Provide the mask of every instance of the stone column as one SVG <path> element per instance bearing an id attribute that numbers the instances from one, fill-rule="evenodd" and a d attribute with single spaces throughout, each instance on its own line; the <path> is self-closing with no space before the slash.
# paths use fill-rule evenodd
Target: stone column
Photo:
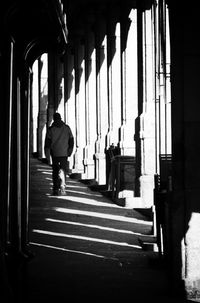
<path id="1" fill-rule="evenodd" d="M 111 14 L 111 19 L 110 23 L 108 39 L 109 39 L 108 48 L 108 76 L 109 82 L 108 95 L 109 127 L 109 131 L 107 135 L 107 149 L 112 145 L 117 146 L 119 142 L 119 129 L 121 125 L 121 53 L 120 40 L 121 32 L 120 23 L 116 23 L 114 19 Z"/>
<path id="2" fill-rule="evenodd" d="M 120 138 L 119 144 L 120 148 L 120 153 L 122 156 L 121 161 L 129 159 L 124 166 L 124 172 L 121 173 L 124 184 L 125 188 L 120 193 L 120 195 L 125 201 L 126 206 L 131 207 L 141 207 L 141 198 L 136 196 L 135 190 L 136 168 L 135 157 L 136 153 L 135 148 L 135 120 L 138 114 L 138 61 L 137 50 L 138 46 L 137 33 L 137 9 L 132 9 L 128 16 L 124 13 L 121 23 L 121 115 Z M 129 158 L 125 158 L 126 156 L 130 156 Z"/>
<path id="3" fill-rule="evenodd" d="M 12 149 L 13 139 L 16 135 L 15 131 L 16 127 L 13 122 L 13 109 L 15 109 L 13 104 L 15 100 L 15 96 L 16 90 L 15 92 L 14 82 L 13 67 L 14 61 L 15 47 L 14 42 L 10 42 L 8 54 L 9 54 L 9 64 L 10 62 L 9 71 L 9 95 L 7 95 L 7 102 L 3 102 L 5 107 L 5 103 L 9 107 L 5 109 L 9 110 L 8 111 L 8 116 L 1 117 L 1 121 L 4 121 L 4 128 L 6 124 L 6 130 L 3 135 L 7 134 L 8 138 L 9 139 L 4 142 L 8 143 L 4 145 L 4 149 L 2 148 L 3 153 L 4 151 L 4 165 L 8 166 L 4 168 L 7 175 L 7 184 L 6 183 L 4 174 L 2 172 L 3 180 L 3 184 L 5 188 L 7 186 L 7 192 L 5 191 L 2 195 L 2 199 L 6 194 L 6 205 L 4 209 L 6 209 L 6 216 L 1 216 L 2 222 L 5 222 L 6 235 L 4 240 L 7 245 L 10 243 L 11 230 L 10 217 L 11 199 L 12 193 L 12 164 L 13 156 Z M 2 111 L 3 116 L 5 111 Z M 3 137 L 4 140 L 7 137 Z M 5 199 L 1 200 L 5 202 Z M 15 160 L 16 162 L 16 157 Z"/>
<path id="4" fill-rule="evenodd" d="M 16 198 L 17 210 L 17 225 L 18 239 L 18 243 L 19 251 L 23 250 L 22 249 L 22 198 L 22 143 L 22 136 L 21 131 L 22 133 L 21 124 L 21 109 L 22 105 L 21 102 L 22 98 L 21 93 L 21 81 L 18 77 L 17 80 L 17 94 L 16 115 L 16 129 L 16 148 L 17 152 L 16 159 L 16 167 L 17 171 L 16 180 L 17 194 Z"/>
<path id="5" fill-rule="evenodd" d="M 96 85 L 97 93 L 96 91 L 97 101 L 97 139 L 95 143 L 95 151 L 96 149 L 95 158 L 95 163 L 96 167 L 95 178 L 98 184 L 101 185 L 106 184 L 106 168 L 105 145 L 105 139 L 108 127 L 108 98 L 107 93 L 108 95 L 107 82 L 107 37 L 105 29 L 105 23 L 103 20 L 101 25 L 100 23 L 97 30 L 97 46 L 96 59 L 97 63 L 96 64 L 97 68 L 96 73 Z"/>
<path id="6" fill-rule="evenodd" d="M 33 66 L 33 79 L 32 83 L 33 87 L 32 92 L 32 130 L 32 151 L 33 153 L 37 153 L 37 125 L 38 121 L 37 119 L 38 115 L 39 97 L 38 88 L 39 90 L 38 75 L 38 61 L 36 60 Z"/>
<path id="7" fill-rule="evenodd" d="M 155 62 L 156 64 L 156 105 L 157 129 L 157 151 L 158 149 L 157 157 L 160 154 L 171 154 L 171 104 L 170 81 L 170 60 L 169 39 L 169 35 L 168 18 L 163 20 L 164 23 L 162 27 L 159 25 L 161 16 L 159 15 L 158 6 L 156 12 L 156 17 L 155 21 L 157 22 L 156 26 L 157 30 L 156 37 L 156 52 L 157 54 Z"/>
<path id="8" fill-rule="evenodd" d="M 155 133 L 156 155 L 156 163 L 155 167 L 156 173 L 160 174 L 159 159 L 159 154 L 171 154 L 171 90 L 170 67 L 171 64 L 170 59 L 170 47 L 169 28 L 168 15 L 167 11 L 161 16 L 158 10 L 162 11 L 157 5 L 153 13 L 154 26 L 154 33 L 155 37 L 154 39 L 155 43 L 154 48 L 155 57 L 154 61 L 155 73 L 155 116 L 156 126 Z M 163 13 L 165 10 L 163 8 Z"/>
<path id="9" fill-rule="evenodd" d="M 148 10 L 141 13 L 139 21 L 139 28 L 142 35 L 140 39 L 142 54 L 140 63 L 140 67 L 142 71 L 142 84 L 140 81 L 139 96 L 139 107 L 138 109 L 140 114 L 136 120 L 136 135 L 137 153 L 136 158 L 137 166 L 140 161 L 140 167 L 136 167 L 139 171 L 138 176 L 138 191 L 137 195 L 141 197 L 142 201 L 143 207 L 151 207 L 153 203 L 154 173 L 155 173 L 155 114 L 154 91 L 153 89 L 154 85 L 154 77 L 153 64 L 154 60 L 153 53 L 154 46 L 153 41 L 154 41 L 151 16 L 151 10 Z"/>
<path id="10" fill-rule="evenodd" d="M 40 158 L 44 158 L 44 143 L 46 132 L 47 112 L 46 110 L 48 101 L 47 88 L 47 74 L 46 63 L 45 59 L 44 62 L 41 57 L 38 61 L 39 67 L 38 79 L 39 83 L 39 91 L 38 89 L 39 97 L 39 103 L 38 122 L 38 157 Z"/>
<path id="11" fill-rule="evenodd" d="M 57 103 L 57 101 L 55 89 L 55 76 L 57 69 L 55 61 L 55 54 L 51 52 L 49 52 L 48 55 L 48 99 L 47 118 L 47 127 L 49 127 L 53 121 L 53 114 L 54 114 Z"/>
<path id="12" fill-rule="evenodd" d="M 137 116 L 138 110 L 138 70 L 137 43 L 137 9 L 132 9 L 127 20 L 126 18 L 122 24 L 122 28 L 123 32 L 121 39 L 122 39 L 121 45 L 122 44 L 122 82 L 122 125 L 120 129 L 120 147 L 122 155 L 126 155 L 135 156 L 135 143 L 134 139 L 135 129 L 135 120 Z"/>
<path id="13" fill-rule="evenodd" d="M 59 69 L 63 70 L 62 71 L 62 76 L 60 80 L 59 78 L 58 87 L 58 99 L 59 101 L 57 110 L 61 115 L 62 119 L 65 121 L 66 117 L 65 119 L 65 106 L 64 89 L 64 79 L 63 66 L 61 65 L 59 65 Z"/>
<path id="14" fill-rule="evenodd" d="M 95 44 L 93 31 L 92 33 L 88 27 L 87 29 L 86 38 L 85 68 L 86 75 L 85 84 L 86 89 L 85 94 L 85 115 L 86 125 L 85 123 L 86 129 L 86 145 L 84 149 L 84 160 L 85 179 L 95 179 L 95 166 L 94 160 L 95 148 L 96 132 L 96 128 L 93 126 L 96 125 L 96 76 Z"/>
<path id="15" fill-rule="evenodd" d="M 85 77 L 84 54 L 84 46 L 81 44 L 79 39 L 78 38 L 76 42 L 75 53 L 75 106 L 76 128 L 76 137 L 75 148 L 76 148 L 74 156 L 75 162 L 75 167 L 74 167 L 77 173 L 83 174 L 84 172 L 83 159 L 83 149 L 85 145 Z"/>
<path id="16" fill-rule="evenodd" d="M 172 1 L 169 8 L 170 16 L 170 38 L 172 51 L 171 56 L 172 117 L 172 140 L 173 162 L 173 174 L 172 178 L 173 185 L 172 200 L 170 204 L 171 210 L 171 234 L 172 254 L 173 284 L 175 292 L 183 291 L 189 301 L 200 302 L 200 243 L 199 239 L 200 229 L 200 205 L 199 201 L 200 193 L 200 142 L 199 138 L 200 128 L 200 117 L 199 86 L 200 48 L 196 41 L 199 23 L 199 15 L 197 3 L 187 16 L 187 23 L 184 27 L 185 21 L 184 8 L 177 3 Z"/>
<path id="17" fill-rule="evenodd" d="M 74 138 L 74 149 L 72 155 L 68 160 L 69 160 L 69 168 L 71 172 L 76 172 L 74 164 L 74 156 L 76 149 L 76 125 L 75 104 L 75 75 L 74 58 L 74 54 L 73 49 L 69 46 L 66 51 L 65 60 L 65 104 L 66 102 L 65 108 L 65 112 L 66 122 L 70 127 L 72 131 Z"/>

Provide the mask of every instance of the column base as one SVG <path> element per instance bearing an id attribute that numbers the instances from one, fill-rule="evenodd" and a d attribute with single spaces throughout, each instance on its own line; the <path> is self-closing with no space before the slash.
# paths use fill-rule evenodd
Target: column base
<path id="1" fill-rule="evenodd" d="M 143 203 L 143 207 L 147 207 L 148 208 L 153 206 L 154 204 L 154 196 L 153 192 L 154 184 L 154 176 L 152 175 L 144 175 L 139 178 L 140 186 L 140 196 L 142 197 Z"/>
<path id="2" fill-rule="evenodd" d="M 141 208 L 143 208 L 143 203 L 141 198 L 139 197 L 125 197 L 123 198 L 115 198 L 114 202 L 118 205 L 122 206 L 128 209 Z"/>
<path id="3" fill-rule="evenodd" d="M 95 153 L 95 158 L 96 174 L 96 179 L 95 177 L 96 182 L 100 185 L 105 185 L 106 183 L 106 159 L 105 154 L 101 153 L 97 153 L 96 155 Z"/>

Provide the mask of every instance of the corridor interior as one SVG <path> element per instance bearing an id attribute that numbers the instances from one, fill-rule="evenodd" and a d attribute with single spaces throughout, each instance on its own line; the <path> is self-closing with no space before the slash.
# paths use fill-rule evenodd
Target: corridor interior
<path id="1" fill-rule="evenodd" d="M 17 277 L 13 278 L 19 302 L 33 303 L 48 302 L 81 302 L 85 300 L 89 302 L 113 302 L 117 300 L 137 302 L 146 302 L 153 300 L 153 302 L 180 302 L 169 292 L 169 284 L 166 269 L 159 260 L 158 251 L 150 249 L 146 250 L 142 249 L 139 239 L 152 239 L 152 219 L 140 210 L 123 207 L 116 205 L 107 197 L 99 192 L 92 190 L 84 183 L 72 178 L 67 177 L 67 196 L 51 196 L 52 181 L 51 176 L 51 167 L 35 158 L 31 158 L 30 178 L 29 245 L 34 257 L 19 266 Z"/>

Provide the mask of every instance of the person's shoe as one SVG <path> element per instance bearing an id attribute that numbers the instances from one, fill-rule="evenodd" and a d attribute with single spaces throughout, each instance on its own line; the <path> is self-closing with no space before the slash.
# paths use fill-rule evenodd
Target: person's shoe
<path id="1" fill-rule="evenodd" d="M 66 192 L 65 189 L 60 189 L 60 195 L 62 196 L 66 196 Z"/>

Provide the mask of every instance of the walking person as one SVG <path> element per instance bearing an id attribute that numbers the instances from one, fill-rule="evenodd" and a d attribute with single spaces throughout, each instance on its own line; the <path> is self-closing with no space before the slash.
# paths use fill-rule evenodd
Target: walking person
<path id="1" fill-rule="evenodd" d="M 53 117 L 53 123 L 48 129 L 46 134 L 44 152 L 45 150 L 45 155 L 49 164 L 50 162 L 50 156 L 52 159 L 52 169 L 53 191 L 53 195 L 65 195 L 66 177 L 68 170 L 68 158 L 72 153 L 74 145 L 74 138 L 71 130 L 69 126 L 63 122 L 60 114 L 56 112 Z"/>

